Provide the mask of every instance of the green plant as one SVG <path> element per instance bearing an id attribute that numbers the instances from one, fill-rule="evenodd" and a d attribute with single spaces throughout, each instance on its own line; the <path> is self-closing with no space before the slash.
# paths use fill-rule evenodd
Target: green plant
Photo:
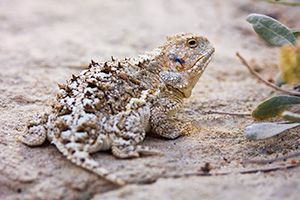
<path id="1" fill-rule="evenodd" d="M 257 106 L 252 113 L 252 117 L 259 119 L 264 119 L 279 116 L 288 121 L 280 123 L 263 123 L 253 124 L 245 128 L 245 134 L 248 139 L 253 140 L 260 140 L 269 138 L 279 134 L 288 129 L 300 126 L 300 96 L 300 92 L 286 91 L 278 87 L 284 84 L 300 84 L 300 39 L 299 41 L 300 32 L 292 30 L 274 19 L 265 15 L 255 14 L 251 14 L 245 19 L 252 24 L 255 31 L 261 38 L 273 45 L 281 47 L 280 66 L 280 72 L 276 79 L 275 85 L 264 81 L 267 85 L 271 86 L 292 95 L 280 95 L 268 99 Z M 289 5 L 299 6 L 300 3 L 294 3 L 282 1 L 276 1 L 264 0 L 273 3 L 279 3 Z M 252 74 L 256 75 L 256 73 L 252 71 L 244 59 L 237 53 L 237 55 L 241 60 L 244 65 L 246 65 Z"/>

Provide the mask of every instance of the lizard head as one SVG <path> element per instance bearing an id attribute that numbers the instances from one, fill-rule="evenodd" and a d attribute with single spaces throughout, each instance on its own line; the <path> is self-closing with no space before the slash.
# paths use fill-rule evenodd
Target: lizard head
<path id="1" fill-rule="evenodd" d="M 161 55 L 162 70 L 159 74 L 168 87 L 177 92 L 183 97 L 186 98 L 190 96 L 192 90 L 206 68 L 208 64 L 213 56 L 214 52 L 214 48 L 208 40 L 208 39 L 202 36 L 196 34 L 188 33 L 177 33 L 167 37 L 167 42 L 159 47 L 162 53 Z"/>

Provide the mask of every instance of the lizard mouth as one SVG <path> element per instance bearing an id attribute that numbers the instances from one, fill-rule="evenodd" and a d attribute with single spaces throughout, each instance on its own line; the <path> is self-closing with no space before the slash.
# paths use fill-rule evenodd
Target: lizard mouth
<path id="1" fill-rule="evenodd" d="M 209 47 L 211 48 L 207 51 L 195 61 L 191 68 L 192 70 L 191 72 L 197 73 L 201 73 L 201 71 L 204 71 L 206 67 L 211 60 L 215 51 L 214 47 Z"/>
<path id="2" fill-rule="evenodd" d="M 192 88 L 193 88 L 198 81 L 201 76 L 205 70 L 207 66 L 213 57 L 213 55 L 215 51 L 214 47 L 211 46 L 209 50 L 197 59 L 194 64 L 189 73 L 191 78 L 189 79 L 191 80 L 190 84 Z"/>
<path id="3" fill-rule="evenodd" d="M 192 66 L 188 73 L 189 81 L 188 79 L 189 84 L 186 85 L 186 86 L 178 88 L 174 88 L 178 93 L 181 96 L 185 98 L 188 98 L 191 94 L 192 90 L 205 70 L 207 66 L 211 60 L 213 56 L 215 50 L 214 47 L 210 46 L 208 51 L 207 51 L 194 62 L 195 63 L 190 66 Z"/>

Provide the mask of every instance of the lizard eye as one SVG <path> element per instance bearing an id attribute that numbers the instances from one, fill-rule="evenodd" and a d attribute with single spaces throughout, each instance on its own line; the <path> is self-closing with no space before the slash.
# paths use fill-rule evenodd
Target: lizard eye
<path id="1" fill-rule="evenodd" d="M 187 41 L 187 45 L 192 48 L 198 47 L 196 46 L 198 45 L 196 40 L 194 39 L 190 39 Z"/>

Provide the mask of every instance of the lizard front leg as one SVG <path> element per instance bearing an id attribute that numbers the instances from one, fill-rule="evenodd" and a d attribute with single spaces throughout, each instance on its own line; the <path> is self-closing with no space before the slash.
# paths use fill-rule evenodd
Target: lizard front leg
<path id="1" fill-rule="evenodd" d="M 139 145 L 137 144 L 144 140 L 146 134 L 145 131 L 145 127 L 142 126 L 140 114 L 135 112 L 125 112 L 120 114 L 113 120 L 112 124 L 116 124 L 119 130 L 118 133 L 118 138 L 113 143 L 111 148 L 114 156 L 118 158 L 135 158 L 141 155 L 159 155 L 163 154 L 159 151 L 146 146 Z"/>
<path id="2" fill-rule="evenodd" d="M 171 139 L 174 139 L 182 135 L 185 135 L 186 133 L 183 129 L 179 128 L 175 120 L 171 118 L 170 119 L 170 115 L 176 112 L 180 109 L 181 105 L 179 102 L 174 101 L 171 99 L 164 99 L 161 101 L 157 102 L 152 106 L 150 120 L 151 132 L 155 133 L 163 137 Z M 172 108 L 174 109 L 169 109 Z"/>

